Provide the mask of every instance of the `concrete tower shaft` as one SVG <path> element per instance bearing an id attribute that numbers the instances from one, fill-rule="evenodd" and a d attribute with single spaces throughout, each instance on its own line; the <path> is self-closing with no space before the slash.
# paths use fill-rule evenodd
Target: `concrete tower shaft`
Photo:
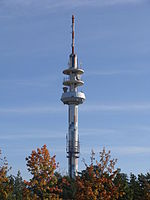
<path id="1" fill-rule="evenodd" d="M 66 151 L 67 149 L 68 167 L 68 173 L 71 178 L 73 178 L 77 175 L 78 169 L 78 161 L 80 149 L 79 145 L 78 124 L 78 105 L 83 103 L 85 99 L 85 94 L 82 92 L 78 92 L 78 87 L 83 85 L 84 83 L 81 78 L 81 76 L 84 72 L 84 70 L 79 68 L 78 65 L 78 59 L 76 54 L 75 53 L 75 45 L 74 22 L 75 20 L 73 15 L 72 18 L 72 52 L 69 57 L 69 67 L 63 71 L 63 75 L 64 74 L 68 76 L 63 80 L 63 85 L 64 85 L 63 89 L 63 93 L 61 99 L 61 101 L 65 104 L 67 104 L 69 108 L 68 113 L 68 122 L 69 124 L 67 138 L 67 146 Z"/>

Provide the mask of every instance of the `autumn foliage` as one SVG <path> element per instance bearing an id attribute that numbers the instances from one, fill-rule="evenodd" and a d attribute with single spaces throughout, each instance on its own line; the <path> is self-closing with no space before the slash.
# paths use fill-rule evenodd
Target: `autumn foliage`
<path id="1" fill-rule="evenodd" d="M 9 196 L 12 190 L 12 186 L 10 180 L 7 176 L 7 174 L 9 170 L 7 161 L 5 157 L 3 159 L 2 157 L 1 150 L 0 153 L 0 199 L 7 199 Z"/>
<path id="2" fill-rule="evenodd" d="M 20 172 L 19 171 L 16 177 L 12 175 L 8 175 L 9 169 L 7 161 L 5 157 L 3 158 L 0 150 L 0 200 L 67 200 L 150 200 L 150 173 L 145 174 L 147 175 L 139 174 L 137 178 L 134 174 L 130 174 L 130 178 L 125 174 L 120 172 L 122 171 L 118 169 L 115 169 L 116 159 L 111 159 L 110 151 L 106 152 L 105 147 L 99 154 L 98 160 L 96 157 L 94 151 L 92 151 L 91 156 L 91 161 L 89 165 L 84 161 L 85 166 L 85 170 L 79 172 L 75 179 L 72 179 L 66 175 L 67 176 L 63 176 L 57 172 L 58 164 L 56 163 L 55 156 L 51 156 L 45 144 L 44 146 L 32 151 L 30 157 L 29 155 L 26 159 L 27 168 L 31 175 L 31 179 L 27 181 L 22 179 Z"/>
<path id="3" fill-rule="evenodd" d="M 120 185 L 118 184 L 114 184 L 114 180 L 116 176 L 118 171 L 114 169 L 116 161 L 118 160 L 113 159 L 109 159 L 111 158 L 110 153 L 110 151 L 107 153 L 104 148 L 102 152 L 100 152 L 100 157 L 99 161 L 95 160 L 95 153 L 92 150 L 91 159 L 91 164 L 88 166 L 86 163 L 86 170 L 83 171 L 81 175 L 76 178 L 77 190 L 76 195 L 76 199 L 85 200 L 95 200 L 100 199 L 111 200 L 115 200 L 119 198 L 119 197 L 123 195 L 123 192 L 120 191 Z M 95 165 L 94 162 L 94 160 L 95 161 Z"/>
<path id="4" fill-rule="evenodd" d="M 26 187 L 25 195 L 27 195 L 28 199 L 53 199 L 51 200 L 59 199 L 59 197 L 58 193 L 62 192 L 61 191 L 61 189 L 59 189 L 57 183 L 57 179 L 54 173 L 57 167 L 56 161 L 55 160 L 55 156 L 53 156 L 51 157 L 47 148 L 45 144 L 41 149 L 39 148 L 38 147 L 37 151 L 32 151 L 31 155 L 30 156 L 26 158 L 28 170 L 32 175 L 32 179 L 29 180 L 31 181 L 25 181 Z"/>

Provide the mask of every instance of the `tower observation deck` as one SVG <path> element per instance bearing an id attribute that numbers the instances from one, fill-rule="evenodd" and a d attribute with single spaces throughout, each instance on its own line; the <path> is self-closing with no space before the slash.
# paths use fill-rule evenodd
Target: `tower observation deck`
<path id="1" fill-rule="evenodd" d="M 63 74 L 68 75 L 64 78 L 63 83 L 64 87 L 63 88 L 63 93 L 61 97 L 61 100 L 64 104 L 68 105 L 68 119 L 69 125 L 66 140 L 67 147 L 66 147 L 68 162 L 68 173 L 71 178 L 73 178 L 77 175 L 78 171 L 78 161 L 80 150 L 79 142 L 78 127 L 78 105 L 83 103 L 85 99 L 85 95 L 82 91 L 78 91 L 78 87 L 83 85 L 84 83 L 82 79 L 81 80 L 81 76 L 84 72 L 85 71 L 83 69 L 79 68 L 78 64 L 78 60 L 77 56 L 74 51 L 74 46 L 75 48 L 74 42 L 75 38 L 74 29 L 74 14 L 72 17 L 72 52 L 69 57 L 69 67 L 63 71 Z"/>

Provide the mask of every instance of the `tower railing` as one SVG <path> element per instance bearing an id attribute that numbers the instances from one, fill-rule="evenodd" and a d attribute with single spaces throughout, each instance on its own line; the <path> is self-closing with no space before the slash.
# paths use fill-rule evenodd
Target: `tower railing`
<path id="1" fill-rule="evenodd" d="M 80 77 L 75 77 L 75 79 L 70 79 L 70 77 L 64 77 L 63 80 L 63 82 L 70 81 L 82 81 L 83 82 L 82 78 Z"/>
<path id="2" fill-rule="evenodd" d="M 68 140 L 67 141 L 66 147 L 66 151 L 69 155 L 69 153 L 75 154 L 79 154 L 80 152 L 80 145 L 79 141 L 74 141 L 73 145 L 72 142 Z"/>

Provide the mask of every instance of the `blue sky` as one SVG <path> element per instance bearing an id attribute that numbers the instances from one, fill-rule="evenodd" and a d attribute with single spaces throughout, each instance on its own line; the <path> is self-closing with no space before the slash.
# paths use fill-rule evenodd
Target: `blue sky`
<path id="1" fill-rule="evenodd" d="M 85 71 L 83 78 L 86 84 L 81 88 L 85 93 L 87 98 L 85 103 L 79 107 L 79 130 L 81 149 L 81 153 L 79 161 L 80 169 L 83 169 L 82 157 L 88 164 L 91 148 L 97 152 L 101 151 L 104 146 L 111 151 L 112 157 L 117 158 L 118 162 L 117 167 L 121 168 L 124 173 L 145 173 L 149 171 L 150 167 L 150 79 L 149 80 L 150 72 L 150 28 L 149 24 L 150 18 L 150 5 L 149 0 L 86 0 L 82 1 L 64 0 L 58 1 L 44 0 L 0 0 L 0 6 L 0 95 L 0 147 L 9 164 L 12 168 L 11 173 L 16 174 L 17 170 L 21 170 L 24 179 L 29 177 L 26 167 L 25 157 L 30 155 L 31 151 L 47 143 L 51 155 L 56 154 L 56 159 L 60 164 L 60 171 L 65 174 L 67 170 L 67 162 L 65 149 L 67 128 L 67 107 L 62 104 L 60 100 L 62 92 L 63 69 L 67 68 L 68 57 L 71 52 L 71 15 L 75 14 L 75 23 L 76 35 L 75 48 L 80 62 Z"/>

